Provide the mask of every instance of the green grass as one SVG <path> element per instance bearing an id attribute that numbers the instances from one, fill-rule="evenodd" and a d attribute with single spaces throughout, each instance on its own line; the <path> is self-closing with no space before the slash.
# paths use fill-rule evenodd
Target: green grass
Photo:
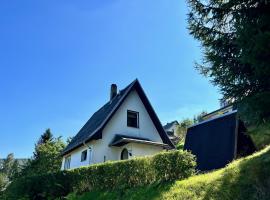
<path id="1" fill-rule="evenodd" d="M 189 200 L 243 200 L 270 200 L 270 145 L 263 149 L 263 150 L 245 158 L 240 159 L 233 162 L 226 167 L 222 169 L 204 174 L 194 176 L 184 180 L 171 183 L 167 183 L 152 185 L 144 187 L 123 190 L 121 191 L 103 191 L 89 192 L 79 196 L 72 194 L 67 198 L 70 200 L 87 200 L 91 199 L 100 200 L 112 200 L 116 199 L 121 200 L 174 200 L 178 199 Z"/>

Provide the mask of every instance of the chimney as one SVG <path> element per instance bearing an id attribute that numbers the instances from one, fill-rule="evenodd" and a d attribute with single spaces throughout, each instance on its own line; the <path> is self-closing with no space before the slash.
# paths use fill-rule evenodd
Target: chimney
<path id="1" fill-rule="evenodd" d="M 110 96 L 110 100 L 112 100 L 117 94 L 117 85 L 115 84 L 111 84 Z"/>

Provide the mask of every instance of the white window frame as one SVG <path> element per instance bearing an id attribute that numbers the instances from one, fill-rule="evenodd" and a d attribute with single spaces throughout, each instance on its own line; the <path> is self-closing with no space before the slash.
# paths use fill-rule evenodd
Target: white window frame
<path id="1" fill-rule="evenodd" d="M 127 110 L 127 127 L 134 128 L 140 129 L 138 128 L 140 127 L 139 120 L 139 112 L 131 110 Z M 136 125 L 138 126 L 130 126 L 128 123 L 128 118 L 129 120 L 128 115 L 129 113 L 134 114 L 136 114 L 136 118 L 137 124 Z"/>
<path id="2" fill-rule="evenodd" d="M 65 156 L 64 166 L 64 170 L 66 170 L 70 169 L 71 157 L 71 155 L 70 155 L 66 157 Z"/>

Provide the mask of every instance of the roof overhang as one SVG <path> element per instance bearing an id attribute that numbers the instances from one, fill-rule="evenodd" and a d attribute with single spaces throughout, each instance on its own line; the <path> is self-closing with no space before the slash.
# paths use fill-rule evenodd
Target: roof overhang
<path id="1" fill-rule="evenodd" d="M 163 142 L 158 142 L 152 141 L 148 139 L 142 138 L 132 137 L 130 136 L 116 135 L 112 142 L 108 145 L 118 147 L 125 145 L 129 143 L 136 143 L 149 145 L 158 146 L 162 147 L 167 149 L 171 147 L 167 144 L 161 143 Z"/>

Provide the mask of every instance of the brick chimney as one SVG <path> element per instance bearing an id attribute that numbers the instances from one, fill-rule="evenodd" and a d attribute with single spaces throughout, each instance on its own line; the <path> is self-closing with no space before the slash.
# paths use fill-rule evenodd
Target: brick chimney
<path id="1" fill-rule="evenodd" d="M 111 84 L 110 96 L 110 100 L 112 100 L 117 94 L 117 85 L 115 84 Z"/>

